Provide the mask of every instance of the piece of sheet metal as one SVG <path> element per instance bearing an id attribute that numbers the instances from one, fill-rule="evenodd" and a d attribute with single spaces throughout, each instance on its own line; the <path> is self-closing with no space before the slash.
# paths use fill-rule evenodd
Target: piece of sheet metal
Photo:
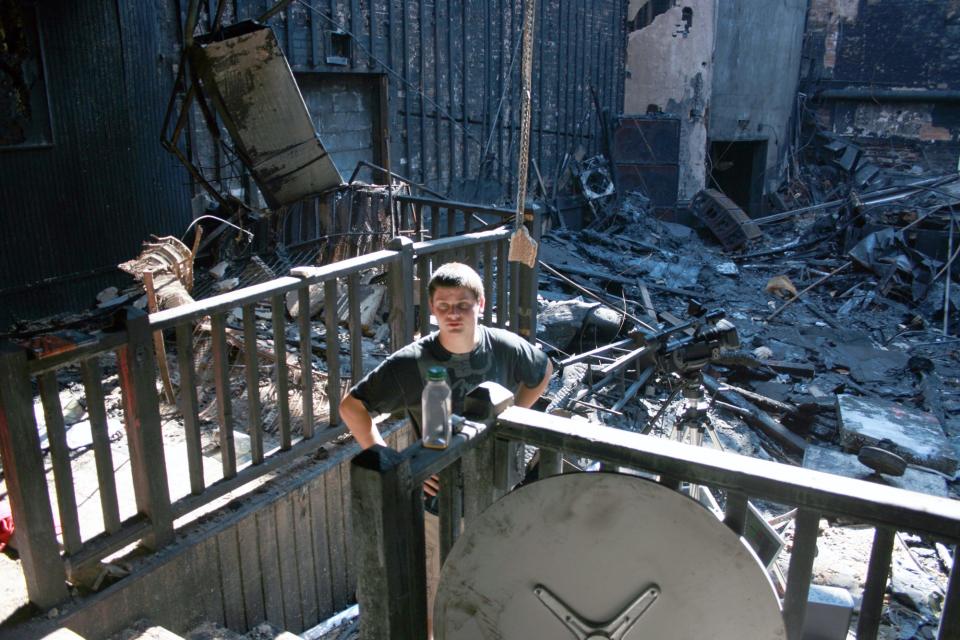
<path id="1" fill-rule="evenodd" d="M 270 207 L 275 208 L 342 184 L 342 178 L 321 142 L 291 69 L 272 29 L 251 21 L 245 21 L 216 33 L 197 38 L 189 54 L 203 82 L 205 92 L 212 102 Z"/>

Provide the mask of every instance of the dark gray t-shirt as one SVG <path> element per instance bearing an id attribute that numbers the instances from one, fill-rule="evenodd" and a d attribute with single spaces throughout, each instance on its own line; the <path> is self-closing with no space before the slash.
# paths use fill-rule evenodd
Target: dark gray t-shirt
<path id="1" fill-rule="evenodd" d="M 417 433 L 421 433 L 421 396 L 428 368 L 439 365 L 446 369 L 452 393 L 452 411 L 462 415 L 465 395 L 482 382 L 489 381 L 495 382 L 516 393 L 520 385 L 535 387 L 543 379 L 548 361 L 546 354 L 515 334 L 503 329 L 479 326 L 480 341 L 474 350 L 465 354 L 453 354 L 441 346 L 437 333 L 433 333 L 396 351 L 352 388 L 350 393 L 360 401 L 372 415 L 404 412 L 412 419 Z"/>

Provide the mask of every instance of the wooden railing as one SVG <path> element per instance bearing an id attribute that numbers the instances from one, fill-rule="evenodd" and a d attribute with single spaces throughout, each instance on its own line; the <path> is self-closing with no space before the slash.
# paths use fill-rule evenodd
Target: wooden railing
<path id="1" fill-rule="evenodd" d="M 449 258 L 469 262 L 481 273 L 488 291 L 487 321 L 535 337 L 536 272 L 506 262 L 510 230 L 504 228 L 415 243 L 409 238 L 395 237 L 389 249 L 324 266 L 293 269 L 292 275 L 149 315 L 133 309 L 124 312 L 120 329 L 67 353 L 31 360 L 25 348 L 9 342 L 0 344 L 0 451 L 30 601 L 45 609 L 67 598 L 66 580 L 102 558 L 138 540 L 156 550 L 174 539 L 174 521 L 320 447 L 345 433 L 337 414 L 344 374 L 340 347 L 349 348 L 349 378 L 354 381 L 364 374 L 360 304 L 361 275 L 372 270 L 384 271 L 389 281 L 391 346 L 397 349 L 430 326 L 426 304 L 417 305 L 415 293 L 425 302 L 427 281 L 434 268 Z M 57 370 L 79 364 L 90 418 L 103 523 L 102 532 L 82 537 L 70 457 L 59 394 Z M 175 332 L 180 385 L 178 404 L 183 421 L 189 494 L 172 500 L 164 457 L 164 435 L 158 394 L 153 336 L 156 331 Z M 287 356 L 286 295 L 295 291 L 301 311 L 309 308 L 311 286 L 323 289 L 324 301 L 327 422 L 318 424 L 314 389 L 312 331 L 309 313 L 297 314 L 299 385 L 292 387 Z M 136 510 L 134 515 L 122 520 L 105 407 L 101 356 L 116 352 Z M 194 327 L 202 322 L 209 332 L 216 403 L 221 471 L 212 483 L 204 474 L 193 345 Z M 248 393 L 243 417 L 234 411 L 227 337 L 242 344 L 246 389 L 259 390 L 256 305 L 269 302 L 271 339 L 266 341 L 274 362 L 275 407 L 260 406 L 259 392 Z M 41 391 L 57 498 L 51 504 L 38 429 L 33 410 L 34 381 Z M 265 451 L 262 423 L 267 408 L 277 413 L 279 445 Z M 338 287 L 346 284 L 348 337 L 340 339 L 337 307 Z M 250 442 L 250 462 L 238 465 L 234 433 L 244 431 Z M 295 390 L 301 395 L 299 435 L 294 430 L 288 393 Z M 242 327 L 229 326 L 238 309 Z"/>
<path id="2" fill-rule="evenodd" d="M 683 481 L 726 492 L 725 524 L 740 535 L 744 533 L 749 497 L 797 507 L 795 531 L 783 604 L 784 623 L 789 640 L 801 640 L 821 517 L 840 516 L 844 521 L 876 526 L 856 635 L 862 640 L 877 638 L 896 532 L 913 532 L 953 545 L 960 542 L 960 505 L 955 501 L 668 440 L 562 418 L 512 406 L 512 395 L 494 385 L 468 401 L 468 411 L 476 414 L 443 452 L 423 448 L 418 443 L 400 452 L 376 446 L 359 454 L 352 463 L 351 477 L 354 526 L 357 535 L 358 596 L 362 612 L 361 638 L 425 639 L 426 606 L 424 564 L 422 481 L 439 472 L 442 486 L 455 486 L 461 472 L 463 492 L 447 491 L 440 502 L 441 559 L 445 558 L 460 532 L 461 517 L 467 528 L 478 514 L 522 478 L 523 461 L 510 446 L 519 442 L 539 448 L 540 477 L 560 474 L 563 454 L 602 462 L 604 469 L 623 468 L 657 475 L 662 484 L 677 489 Z M 939 622 L 939 640 L 960 638 L 960 563 L 954 562 Z M 750 637 L 750 619 L 744 619 L 744 637 Z"/>

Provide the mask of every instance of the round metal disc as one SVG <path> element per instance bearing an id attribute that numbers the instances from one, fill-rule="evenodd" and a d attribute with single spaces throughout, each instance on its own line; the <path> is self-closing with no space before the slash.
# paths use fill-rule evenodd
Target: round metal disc
<path id="1" fill-rule="evenodd" d="M 573 633 L 533 591 L 546 589 L 581 618 L 601 624 L 614 619 L 645 590 L 658 586 L 660 594 L 622 638 L 626 640 L 650 639 L 782 640 L 786 637 L 779 605 L 769 578 L 752 551 L 711 513 L 688 497 L 645 479 L 610 473 L 578 473 L 557 476 L 528 485 L 505 496 L 472 522 L 452 549 L 443 568 L 434 609 L 434 630 L 438 640 L 550 639 L 590 637 Z"/>

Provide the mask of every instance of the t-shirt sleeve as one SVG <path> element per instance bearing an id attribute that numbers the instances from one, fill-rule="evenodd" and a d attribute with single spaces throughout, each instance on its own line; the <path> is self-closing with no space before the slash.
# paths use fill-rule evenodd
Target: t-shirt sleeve
<path id="1" fill-rule="evenodd" d="M 544 352 L 520 337 L 516 337 L 514 347 L 515 354 L 514 369 L 514 378 L 521 384 L 529 388 L 537 386 L 543 379 L 546 372 L 548 357 Z"/>
<path id="2" fill-rule="evenodd" d="M 402 358 L 389 357 L 371 371 L 350 390 L 351 395 L 358 399 L 372 416 L 388 413 L 392 413 L 407 408 L 408 404 L 407 397 L 410 392 L 400 381 L 409 378 L 409 371 L 405 376 L 404 371 L 406 363 Z"/>

